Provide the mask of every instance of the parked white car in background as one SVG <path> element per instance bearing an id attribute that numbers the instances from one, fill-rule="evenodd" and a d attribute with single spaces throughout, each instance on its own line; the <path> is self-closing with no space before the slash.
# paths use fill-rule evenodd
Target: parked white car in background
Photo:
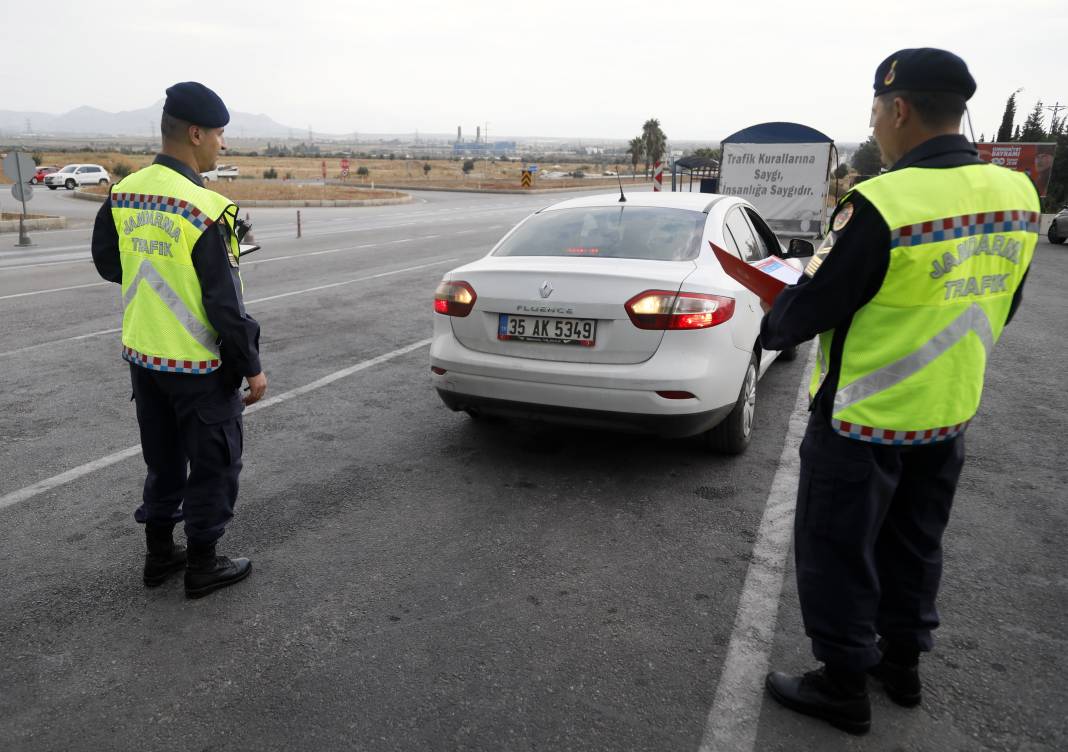
<path id="1" fill-rule="evenodd" d="M 222 180 L 231 181 L 239 176 L 239 170 L 238 166 L 218 164 L 215 169 L 201 174 L 202 179 L 206 182 Z"/>
<path id="2" fill-rule="evenodd" d="M 739 198 L 706 193 L 632 193 L 622 204 L 618 194 L 578 198 L 553 205 L 521 221 L 484 258 L 448 272 L 436 291 L 434 331 L 430 357 L 433 384 L 447 407 L 477 416 L 488 414 L 654 433 L 668 438 L 704 434 L 710 447 L 731 453 L 743 452 L 751 438 L 759 378 L 777 357 L 797 355 L 760 350 L 758 339 L 762 311 L 758 297 L 724 272 L 709 245 L 710 240 L 749 263 L 789 255 L 751 205 Z M 812 255 L 812 243 L 796 241 L 794 256 Z"/>
<path id="3" fill-rule="evenodd" d="M 61 187 L 71 190 L 83 185 L 108 185 L 111 181 L 110 175 L 104 168 L 95 164 L 73 164 L 65 166 L 59 170 L 44 177 L 44 184 L 51 190 L 55 190 Z"/>

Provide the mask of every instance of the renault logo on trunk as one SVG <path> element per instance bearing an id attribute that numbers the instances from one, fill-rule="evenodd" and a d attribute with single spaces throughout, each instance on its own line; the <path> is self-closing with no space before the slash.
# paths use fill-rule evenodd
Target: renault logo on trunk
<path id="1" fill-rule="evenodd" d="M 539 289 L 540 294 L 543 299 L 548 297 L 552 294 L 553 290 L 552 286 L 548 280 L 544 281 Z"/>

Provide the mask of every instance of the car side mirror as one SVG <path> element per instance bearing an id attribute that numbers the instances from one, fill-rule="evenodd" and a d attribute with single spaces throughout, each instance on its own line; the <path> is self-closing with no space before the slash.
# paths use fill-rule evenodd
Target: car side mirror
<path id="1" fill-rule="evenodd" d="M 782 258 L 800 258 L 811 257 L 815 252 L 815 248 L 812 242 L 798 238 L 793 238 L 790 241 L 787 251 L 783 254 Z"/>

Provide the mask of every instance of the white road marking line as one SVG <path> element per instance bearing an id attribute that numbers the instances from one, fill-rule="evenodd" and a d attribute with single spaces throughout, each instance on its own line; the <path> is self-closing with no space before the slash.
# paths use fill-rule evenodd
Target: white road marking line
<path id="1" fill-rule="evenodd" d="M 92 259 L 88 255 L 81 258 L 63 261 L 59 261 L 39 262 L 31 264 L 13 265 L 6 265 L 0 264 L 0 271 L 8 271 L 32 268 L 39 268 L 60 265 L 67 265 L 79 263 L 84 264 L 91 263 Z"/>
<path id="2" fill-rule="evenodd" d="M 139 454 L 142 448 L 139 444 L 76 467 L 54 476 L 0 497 L 0 509 L 10 507 L 98 470 Z M 249 407 L 244 413 L 248 415 L 313 391 L 345 377 L 388 361 L 429 345 L 432 339 L 428 338 L 410 344 L 379 356 L 358 363 L 330 374 L 308 384 L 263 400 Z"/>
<path id="3" fill-rule="evenodd" d="M 394 275 L 406 272 L 452 263 L 458 261 L 460 257 L 454 257 L 434 262 L 393 270 L 372 275 L 280 294 L 246 301 L 246 305 L 258 303 L 355 283 Z M 94 337 L 121 332 L 121 328 L 114 328 L 84 334 L 23 347 L 8 351 L 0 352 L 0 357 L 14 355 L 73 342 Z"/>
<path id="4" fill-rule="evenodd" d="M 0 300 L 12 299 L 36 295 L 59 292 L 100 286 L 112 284 L 106 281 L 56 288 L 12 294 L 0 296 Z"/>
<path id="5" fill-rule="evenodd" d="M 459 257 L 451 258 L 429 263 L 352 279 L 274 295 L 247 301 L 246 305 L 255 304 L 321 290 L 334 288 L 359 282 L 371 280 L 411 271 L 423 269 L 455 262 Z"/>
<path id="6" fill-rule="evenodd" d="M 723 668 L 698 752 L 750 752 L 754 749 L 764 694 L 764 681 L 774 640 L 787 556 L 791 542 L 800 462 L 798 451 L 808 418 L 808 386 L 812 368 L 814 347 L 809 347 L 807 360 L 809 364 L 798 392 L 779 463 L 772 482 L 740 598 Z"/>

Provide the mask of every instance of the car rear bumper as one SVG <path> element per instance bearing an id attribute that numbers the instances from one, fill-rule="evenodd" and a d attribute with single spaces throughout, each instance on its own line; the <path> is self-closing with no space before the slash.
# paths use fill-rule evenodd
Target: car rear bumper
<path id="1" fill-rule="evenodd" d="M 558 424 L 652 434 L 666 438 L 678 438 L 696 435 L 712 428 L 723 420 L 735 405 L 730 404 L 708 411 L 674 415 L 640 413 L 558 406 L 549 404 L 521 402 L 474 395 L 438 388 L 437 392 L 446 406 L 455 411 L 467 410 L 473 413 L 548 422 Z"/>

